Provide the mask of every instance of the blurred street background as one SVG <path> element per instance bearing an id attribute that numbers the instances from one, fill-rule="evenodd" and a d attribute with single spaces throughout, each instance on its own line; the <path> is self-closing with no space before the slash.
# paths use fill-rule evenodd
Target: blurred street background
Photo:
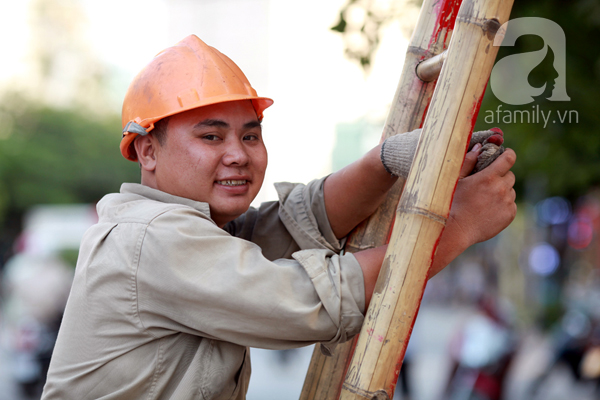
<path id="1" fill-rule="evenodd" d="M 154 0 L 0 0 L 2 59 L 0 63 L 0 400 L 38 400 L 75 267 L 80 237 L 96 221 L 95 204 L 105 194 L 118 191 L 122 182 L 139 182 L 139 167 L 119 154 L 121 102 L 131 78 L 158 52 L 192 33 L 235 60 L 259 94 L 275 99 L 275 105 L 266 111 L 263 126 L 270 164 L 258 202 L 277 199 L 272 184 L 278 181 L 306 182 L 344 167 L 378 143 L 420 7 L 419 0 Z M 516 106 L 502 103 L 488 87 L 475 130 L 498 126 L 505 132 L 505 144 L 519 155 L 514 170 L 519 209 L 516 220 L 496 238 L 472 247 L 428 284 L 396 391 L 396 400 L 577 400 L 600 399 L 600 104 L 600 46 L 592 44 L 600 30 L 600 0 L 516 0 L 511 18 L 534 17 L 555 21 L 566 36 L 566 90 L 570 101 L 549 101 L 558 71 L 555 61 L 561 54 L 536 34 L 522 35 L 513 46 L 501 48 L 497 60 L 519 53 L 540 53 L 541 63 L 528 74 L 528 83 L 542 91 L 532 103 Z M 283 351 L 252 349 L 253 371 L 248 400 L 297 400 L 313 347 Z M 523 120 L 524 112 L 540 111 L 560 118 Z"/>

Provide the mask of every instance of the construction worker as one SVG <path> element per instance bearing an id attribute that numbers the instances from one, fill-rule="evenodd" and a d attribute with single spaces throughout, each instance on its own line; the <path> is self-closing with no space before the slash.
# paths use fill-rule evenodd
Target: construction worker
<path id="1" fill-rule="evenodd" d="M 280 200 L 249 208 L 262 184 L 267 164 L 267 153 L 262 138 L 261 121 L 272 100 L 257 95 L 240 69 L 227 57 L 192 35 L 157 55 L 132 81 L 124 100 L 122 154 L 141 166 L 141 184 L 124 183 L 119 193 L 106 195 L 98 204 L 99 221 L 82 239 L 76 274 L 49 371 L 42 399 L 245 399 L 250 375 L 249 347 L 285 349 L 321 342 L 325 352 L 359 332 L 385 252 L 385 246 L 352 254 L 339 255 L 345 236 L 376 209 L 412 158 L 415 149 L 399 140 L 386 142 L 386 153 L 378 145 L 360 160 L 331 175 L 305 185 L 285 183 L 276 185 Z M 516 212 L 513 174 L 509 171 L 515 160 L 514 152 L 507 150 L 488 169 L 461 180 L 457 188 L 453 208 L 432 268 L 435 274 L 471 244 L 493 237 L 511 222 Z M 468 154 L 461 175 L 466 177 L 477 161 L 480 144 Z M 298 123 L 307 120 L 300 109 Z"/>

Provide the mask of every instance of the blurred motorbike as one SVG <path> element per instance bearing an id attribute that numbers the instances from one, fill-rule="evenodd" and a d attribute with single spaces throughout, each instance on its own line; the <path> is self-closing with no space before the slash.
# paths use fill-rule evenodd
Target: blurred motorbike
<path id="1" fill-rule="evenodd" d="M 444 392 L 442 396 L 443 400 L 501 400 L 505 377 L 516 350 L 516 342 L 514 333 L 507 323 L 500 317 L 493 302 L 486 300 L 481 303 L 479 312 L 468 320 L 452 341 L 450 347 L 450 355 L 452 362 L 451 372 Z"/>
<path id="2" fill-rule="evenodd" d="M 45 381 L 53 349 L 72 280 L 73 269 L 55 257 L 21 253 L 16 255 L 5 265 L 2 282 L 3 306 L 3 344 L 9 357 L 10 367 L 13 382 L 21 389 L 22 394 L 28 398 L 39 398 Z"/>
<path id="3" fill-rule="evenodd" d="M 545 367 L 542 373 L 533 380 L 528 389 L 528 399 L 542 399 L 546 397 L 546 392 L 554 372 L 561 368 L 570 372 L 573 384 L 577 385 L 590 383 L 595 385 L 595 398 L 600 398 L 600 328 L 588 314 L 580 309 L 572 308 L 564 314 L 554 332 L 552 344 L 553 355 L 550 362 Z"/>
<path id="4" fill-rule="evenodd" d="M 12 369 L 14 381 L 19 387 L 22 393 L 29 398 L 39 397 L 44 385 L 55 341 L 57 337 L 59 322 L 55 324 L 43 324 L 31 318 L 26 318 L 19 323 L 16 331 L 12 350 L 13 362 L 13 367 Z"/>

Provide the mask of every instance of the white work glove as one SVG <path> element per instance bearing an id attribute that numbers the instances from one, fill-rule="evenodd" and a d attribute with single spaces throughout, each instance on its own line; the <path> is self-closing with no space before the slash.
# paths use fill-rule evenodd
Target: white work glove
<path id="1" fill-rule="evenodd" d="M 414 131 L 390 137 L 383 142 L 381 149 L 381 161 L 386 171 L 393 175 L 406 179 L 408 175 L 414 156 L 421 132 L 421 128 Z M 498 128 L 493 128 L 490 130 L 474 132 L 471 139 L 468 150 L 469 152 L 478 143 L 482 145 L 477 163 L 472 173 L 480 171 L 492 163 L 498 156 L 504 152 L 503 141 L 503 132 Z"/>

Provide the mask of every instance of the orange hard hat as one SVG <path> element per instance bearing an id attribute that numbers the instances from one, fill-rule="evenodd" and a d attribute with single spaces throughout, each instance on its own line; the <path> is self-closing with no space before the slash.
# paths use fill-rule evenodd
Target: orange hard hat
<path id="1" fill-rule="evenodd" d="M 122 114 L 123 137 L 120 146 L 122 155 L 129 160 L 137 161 L 137 157 L 132 145 L 133 141 L 137 135 L 145 135 L 154 128 L 154 123 L 165 117 L 207 105 L 238 100 L 251 100 L 259 120 L 262 120 L 264 110 L 274 103 L 272 99 L 258 96 L 243 73 L 234 62 L 214 48 L 207 45 L 195 35 L 190 35 L 175 45 L 160 52 L 131 82 L 124 99 Z"/>

